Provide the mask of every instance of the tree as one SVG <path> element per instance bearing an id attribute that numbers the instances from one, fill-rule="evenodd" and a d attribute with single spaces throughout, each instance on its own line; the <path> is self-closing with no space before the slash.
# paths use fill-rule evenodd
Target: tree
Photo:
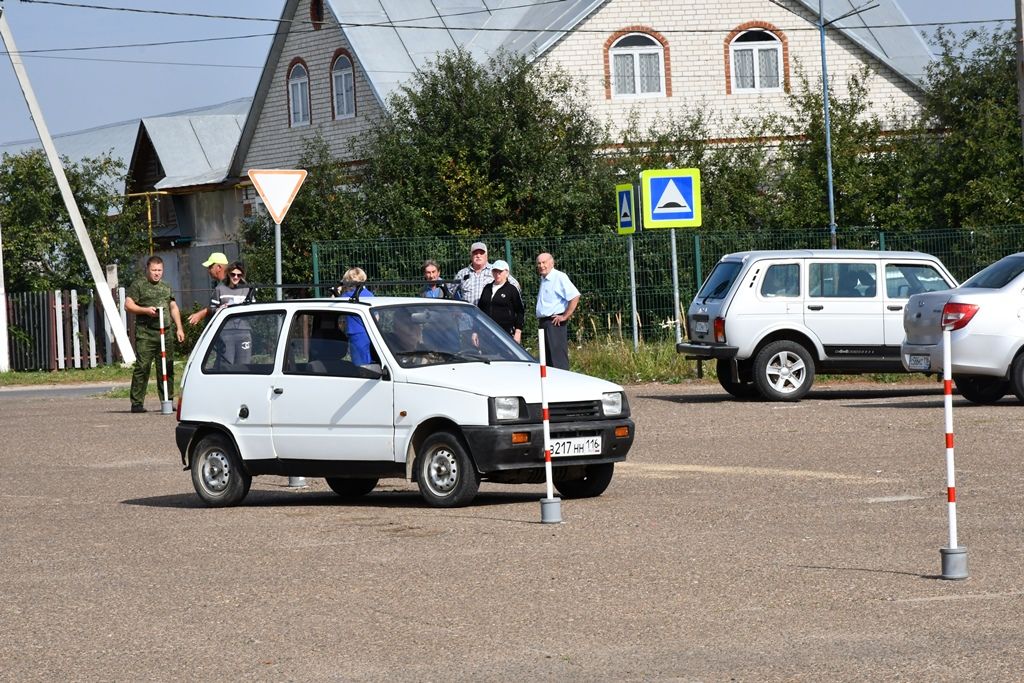
<path id="1" fill-rule="evenodd" d="M 562 72 L 538 69 L 522 57 L 501 53 L 480 65 L 465 51 L 450 51 L 415 76 L 389 103 L 390 115 L 378 122 L 364 151 L 367 159 L 362 185 L 368 224 L 385 234 L 402 235 L 454 234 L 471 236 L 488 233 L 529 236 L 584 232 L 614 223 L 609 167 L 597 157 L 605 132 L 588 111 L 571 78 Z"/>
<path id="2" fill-rule="evenodd" d="M 11 291 L 27 291 L 45 289 L 91 289 L 94 284 L 52 171 L 42 150 L 34 150 L 15 155 L 5 154 L 0 161 L 0 228 L 3 232 L 4 263 L 6 284 Z M 64 168 L 100 264 L 119 264 L 122 283 L 132 276 L 136 258 L 147 251 L 147 232 L 141 229 L 141 206 L 126 202 L 116 186 L 123 178 L 124 165 L 106 155 L 74 163 L 64 158 Z"/>

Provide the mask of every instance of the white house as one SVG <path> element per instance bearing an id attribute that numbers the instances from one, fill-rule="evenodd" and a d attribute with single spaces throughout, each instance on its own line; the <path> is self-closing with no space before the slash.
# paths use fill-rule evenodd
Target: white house
<path id="1" fill-rule="evenodd" d="M 388 97 L 443 51 L 460 46 L 482 60 L 500 49 L 522 54 L 539 63 L 560 66 L 582 82 L 593 113 L 619 130 L 634 111 L 642 126 L 702 106 L 719 115 L 712 137 L 726 140 L 741 133 L 730 128 L 734 116 L 782 110 L 800 72 L 815 84 L 822 74 L 817 0 L 722 0 L 713 3 L 699 0 L 571 0 L 530 4 L 517 0 L 287 0 L 230 172 L 241 178 L 249 168 L 295 167 L 305 139 L 319 131 L 338 158 L 348 157 L 350 138 L 358 139 L 387 108 Z M 921 96 L 920 83 L 931 55 L 922 37 L 912 28 L 895 0 L 874 0 L 877 7 L 836 21 L 826 30 L 829 73 L 838 95 L 842 93 L 849 76 L 867 65 L 873 73 L 869 88 L 874 112 L 888 122 L 890 111 L 918 108 Z M 855 0 L 825 0 L 825 17 L 828 22 L 854 9 Z"/>

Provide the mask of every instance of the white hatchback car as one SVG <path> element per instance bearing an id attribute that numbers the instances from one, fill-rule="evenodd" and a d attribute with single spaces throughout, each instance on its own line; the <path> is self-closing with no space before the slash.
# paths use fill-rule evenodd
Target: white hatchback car
<path id="1" fill-rule="evenodd" d="M 264 474 L 321 477 L 343 498 L 371 492 L 381 477 L 400 477 L 416 482 L 425 502 L 438 508 L 466 505 L 475 497 L 481 480 L 504 483 L 542 483 L 545 477 L 539 365 L 536 360 L 474 306 L 461 302 L 416 298 L 354 297 L 235 305 L 218 312 L 200 338 L 184 370 L 178 407 L 177 444 L 198 496 L 210 506 L 236 505 L 246 496 L 253 476 Z M 634 439 L 634 427 L 623 388 L 609 382 L 573 372 L 549 369 L 544 390 L 549 406 L 554 484 L 564 498 L 601 495 L 613 477 L 614 463 L 625 459 Z M 242 353 L 224 353 L 225 344 L 244 345 Z"/>
<path id="2" fill-rule="evenodd" d="M 1011 390 L 1020 401 L 1024 401 L 1024 252 L 1004 257 L 982 270 L 955 289 L 912 296 L 904 313 L 905 340 L 902 346 L 903 364 L 908 370 L 929 373 L 943 373 L 943 326 L 951 327 L 951 371 L 959 393 L 974 403 L 994 403 Z"/>

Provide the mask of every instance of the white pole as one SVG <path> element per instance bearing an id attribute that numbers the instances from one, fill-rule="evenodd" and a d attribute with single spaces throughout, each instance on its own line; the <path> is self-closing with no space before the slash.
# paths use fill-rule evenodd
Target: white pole
<path id="1" fill-rule="evenodd" d="M 951 333 L 947 326 L 943 331 L 944 401 L 946 452 L 947 493 L 949 525 L 949 548 L 958 548 L 957 539 L 956 502 L 954 464 L 954 451 L 952 397 L 951 352 Z"/>
<path id="2" fill-rule="evenodd" d="M 126 364 L 135 362 L 135 353 L 131 345 L 125 326 L 117 323 L 117 308 L 109 291 L 102 288 L 104 277 L 84 223 L 63 168 L 61 160 L 53 143 L 25 69 L 20 57 L 4 13 L 0 7 L 0 37 L 5 45 L 42 144 L 55 177 L 77 237 L 103 304 L 105 314 L 109 321 Z"/>
<path id="3" fill-rule="evenodd" d="M 72 328 L 73 367 L 77 369 L 81 369 L 81 346 L 79 316 L 79 309 L 77 295 L 77 290 L 71 290 L 69 303 Z"/>
<path id="4" fill-rule="evenodd" d="M 65 362 L 65 352 L 63 328 L 63 305 L 62 292 L 59 290 L 55 290 L 55 299 L 54 318 L 57 360 L 57 365 L 58 369 L 62 370 L 66 369 Z"/>
<path id="5" fill-rule="evenodd" d="M 5 286 L 5 280 L 3 264 L 2 239 L 2 227 L 0 227 L 0 373 L 10 372 L 10 363 L 8 337 L 7 296 Z"/>
<path id="6" fill-rule="evenodd" d="M 94 369 L 97 365 L 97 352 L 95 330 L 95 292 L 90 292 L 91 296 L 89 305 L 87 307 L 87 333 L 89 352 L 89 367 Z"/>
<path id="7" fill-rule="evenodd" d="M 551 459 L 551 443 L 548 405 L 545 394 L 546 366 L 546 359 L 545 334 L 543 329 L 538 329 L 540 366 L 540 389 L 543 427 L 546 485 L 547 499 L 554 499 L 553 488 L 553 479 Z"/>
<path id="8" fill-rule="evenodd" d="M 163 398 L 163 402 L 169 402 L 167 366 L 165 339 L 165 329 L 164 322 L 163 307 L 158 307 L 160 335 L 161 369 L 162 376 Z"/>

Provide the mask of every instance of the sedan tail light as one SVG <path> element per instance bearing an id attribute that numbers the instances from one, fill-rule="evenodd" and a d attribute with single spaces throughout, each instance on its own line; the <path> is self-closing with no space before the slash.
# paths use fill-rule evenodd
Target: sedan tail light
<path id="1" fill-rule="evenodd" d="M 716 317 L 713 324 L 714 338 L 717 343 L 725 343 L 726 339 L 725 332 L 725 319 L 721 317 Z"/>
<path id="2" fill-rule="evenodd" d="M 948 327 L 951 331 L 965 327 L 979 310 L 979 306 L 974 304 L 954 303 L 946 303 L 942 311 L 941 325 L 944 329 Z"/>

